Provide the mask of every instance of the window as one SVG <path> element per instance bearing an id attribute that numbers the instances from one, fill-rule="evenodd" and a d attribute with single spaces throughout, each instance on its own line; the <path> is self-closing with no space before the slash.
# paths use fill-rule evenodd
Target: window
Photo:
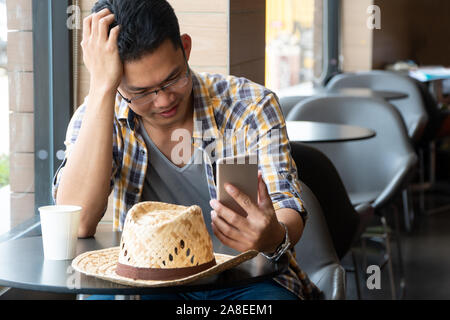
<path id="1" fill-rule="evenodd" d="M 0 140 L 0 208 L 0 234 L 1 234 L 9 230 L 11 223 L 10 214 L 9 216 L 10 207 L 9 164 L 9 99 L 9 89 L 7 69 L 7 54 L 6 47 L 7 41 L 6 8 L 5 0 L 0 0 L 0 96 L 4 98 L 0 102 L 0 134 L 2 138 Z"/>
<path id="2" fill-rule="evenodd" d="M 323 12 L 322 0 L 267 0 L 266 19 L 266 86 L 275 91 L 302 83 L 306 82 L 310 82 L 319 77 L 322 71 L 322 10 Z"/>
<path id="3" fill-rule="evenodd" d="M 266 0 L 266 86 L 273 91 L 278 92 L 283 89 L 299 85 L 311 85 L 315 82 L 324 82 L 330 73 L 335 71 L 330 69 L 337 68 L 337 39 L 338 31 L 336 27 L 338 14 L 339 1 L 335 0 Z"/>
<path id="4" fill-rule="evenodd" d="M 34 217 L 34 180 L 33 157 L 34 153 L 33 110 L 33 66 L 31 1 L 0 0 L 0 90 L 1 94 L 0 105 L 0 131 L 1 136 L 0 143 L 0 236 Z"/>
<path id="5" fill-rule="evenodd" d="M 70 118 L 71 100 L 70 48 L 69 33 L 66 23 L 69 0 L 49 0 L 45 1 L 17 0 L 0 0 L 0 95 L 0 135 L 0 242 L 21 236 L 37 229 L 39 223 L 38 206 L 52 204 L 51 191 L 52 178 L 61 161 L 60 150 L 64 150 L 65 129 Z"/>

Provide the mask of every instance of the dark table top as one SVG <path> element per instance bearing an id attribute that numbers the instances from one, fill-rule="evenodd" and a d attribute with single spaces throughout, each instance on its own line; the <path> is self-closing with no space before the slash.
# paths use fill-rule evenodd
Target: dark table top
<path id="1" fill-rule="evenodd" d="M 387 101 L 407 98 L 409 95 L 403 92 L 388 90 L 378 90 L 367 88 L 351 88 L 329 89 L 321 87 L 318 88 L 302 86 L 297 86 L 290 89 L 283 90 L 278 93 L 280 99 L 286 100 L 287 99 L 298 102 L 307 98 L 318 96 L 335 95 L 353 96 L 369 98 L 381 98 L 387 100 Z"/>
<path id="2" fill-rule="evenodd" d="M 248 284 L 273 277 L 286 270 L 289 261 L 285 255 L 276 263 L 272 263 L 260 255 L 220 274 L 198 280 L 188 284 L 170 287 L 147 288 L 132 287 L 114 283 L 82 274 L 73 270 L 70 260 L 57 261 L 45 260 L 43 254 L 42 239 L 41 236 L 22 238 L 0 243 L 0 285 L 3 286 L 31 290 L 79 294 L 100 294 L 131 295 L 181 292 L 216 289 Z M 119 245 L 121 233 L 109 231 L 98 231 L 94 238 L 79 239 L 77 246 L 77 255 L 87 251 L 102 249 Z M 213 237 L 214 252 L 237 255 L 237 252 L 225 246 Z"/>
<path id="3" fill-rule="evenodd" d="M 371 138 L 375 136 L 376 132 L 370 129 L 351 125 L 334 124 L 330 123 L 310 121 L 286 121 L 287 131 L 290 141 L 296 141 L 308 143 L 324 142 L 339 142 L 359 140 Z"/>

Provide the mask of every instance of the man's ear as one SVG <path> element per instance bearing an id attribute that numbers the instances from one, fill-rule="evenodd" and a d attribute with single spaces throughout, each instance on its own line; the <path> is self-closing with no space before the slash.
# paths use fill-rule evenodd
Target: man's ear
<path id="1" fill-rule="evenodd" d="M 186 59 L 189 61 L 191 49 L 192 49 L 192 41 L 191 37 L 187 34 L 182 34 L 181 37 L 181 41 L 183 46 L 184 52 L 185 50 Z"/>

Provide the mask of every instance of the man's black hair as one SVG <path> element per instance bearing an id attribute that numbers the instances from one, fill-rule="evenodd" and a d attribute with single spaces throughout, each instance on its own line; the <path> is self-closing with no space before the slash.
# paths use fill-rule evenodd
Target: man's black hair
<path id="1" fill-rule="evenodd" d="M 118 44 L 119 54 L 122 61 L 131 61 L 140 59 L 146 54 L 154 52 L 165 40 L 169 39 L 173 44 L 175 49 L 182 48 L 178 20 L 172 7 L 166 0 L 100 0 L 92 7 L 92 13 L 98 12 L 107 7 L 115 16 L 115 21 L 110 25 L 110 29 L 117 25 L 120 25 L 120 33 L 118 39 Z"/>

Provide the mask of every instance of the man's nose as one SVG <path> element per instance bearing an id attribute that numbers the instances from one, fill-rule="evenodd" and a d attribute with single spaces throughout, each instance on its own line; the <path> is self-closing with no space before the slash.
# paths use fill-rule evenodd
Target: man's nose
<path id="1" fill-rule="evenodd" d="M 159 90 L 157 93 L 156 98 L 154 101 L 155 108 L 156 107 L 166 107 L 172 104 L 175 99 L 175 95 L 169 91 L 165 90 Z"/>

